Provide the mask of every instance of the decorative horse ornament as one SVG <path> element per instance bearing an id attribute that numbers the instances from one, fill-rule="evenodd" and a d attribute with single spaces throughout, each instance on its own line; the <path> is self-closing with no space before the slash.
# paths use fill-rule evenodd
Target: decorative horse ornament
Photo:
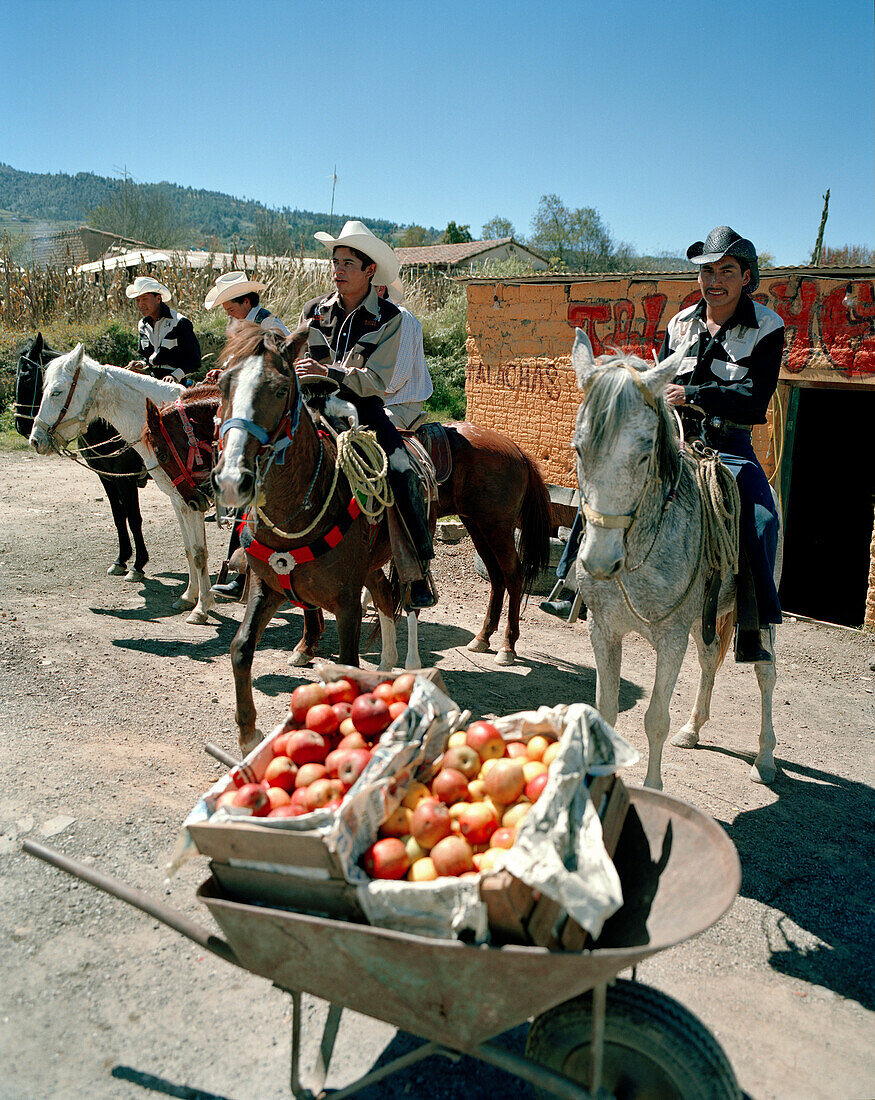
<path id="1" fill-rule="evenodd" d="M 590 613 L 590 636 L 597 668 L 596 707 L 611 725 L 617 720 L 622 638 L 632 630 L 642 635 L 657 651 L 654 685 L 644 722 L 650 750 L 645 784 L 661 790 L 661 756 L 670 725 L 669 705 L 691 632 L 695 641 L 702 675 L 690 719 L 671 742 L 682 747 L 696 747 L 702 725 L 707 721 L 716 671 L 725 655 L 734 627 L 735 579 L 729 568 L 718 598 L 718 613 L 722 615 L 717 636 L 707 645 L 702 635 L 702 611 L 708 570 L 704 568 L 708 518 L 693 459 L 681 453 L 677 427 L 660 393 L 676 374 L 685 348 L 653 367 L 634 356 L 603 356 L 595 361 L 588 337 L 578 328 L 571 356 L 578 385 L 585 395 L 578 412 L 573 440 L 585 528 L 577 560 L 577 582 Z M 772 698 L 776 677 L 774 661 L 755 665 L 762 703 L 759 748 L 751 772 L 752 781 L 770 783 L 775 777 Z M 774 654 L 774 630 L 762 633 L 764 645 Z"/>
<path id="2" fill-rule="evenodd" d="M 200 626 L 208 622 L 208 614 L 213 602 L 207 565 L 207 546 L 202 512 L 187 505 L 163 470 L 156 464 L 153 448 L 141 439 L 146 423 L 146 399 L 161 403 L 174 400 L 184 391 L 184 387 L 115 367 L 102 365 L 84 354 L 80 343 L 73 350 L 58 357 L 46 368 L 43 396 L 30 438 L 31 445 L 42 455 L 54 447 L 68 444 L 98 418 L 108 422 L 142 459 L 158 488 L 169 497 L 181 530 L 188 564 L 189 580 L 185 590 L 172 606 L 181 609 L 193 609 L 186 621 Z"/>

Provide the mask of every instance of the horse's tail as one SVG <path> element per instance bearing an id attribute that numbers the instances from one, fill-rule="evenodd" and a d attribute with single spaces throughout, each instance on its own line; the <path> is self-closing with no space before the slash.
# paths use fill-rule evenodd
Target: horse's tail
<path id="1" fill-rule="evenodd" d="M 519 450 L 527 468 L 528 483 L 519 515 L 520 537 L 518 552 L 522 573 L 523 591 L 529 590 L 541 572 L 548 567 L 550 558 L 551 508 L 547 485 L 536 464 L 524 451 Z"/>

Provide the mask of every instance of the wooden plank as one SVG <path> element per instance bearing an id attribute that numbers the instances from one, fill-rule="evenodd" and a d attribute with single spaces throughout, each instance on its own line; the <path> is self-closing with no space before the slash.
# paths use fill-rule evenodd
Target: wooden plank
<path id="1" fill-rule="evenodd" d="M 800 390 L 798 386 L 790 386 L 785 415 L 785 423 L 780 475 L 779 494 L 782 513 L 782 522 L 785 533 L 787 529 L 790 502 L 792 467 L 799 411 L 800 395 Z"/>
<path id="2" fill-rule="evenodd" d="M 236 900 L 250 903 L 265 904 L 335 919 L 364 922 L 364 915 L 358 903 L 355 887 L 338 880 L 315 881 L 299 876 L 239 867 L 211 860 L 210 869 L 216 880 L 227 893 Z"/>
<path id="3" fill-rule="evenodd" d="M 493 942 L 524 945 L 529 943 L 526 922 L 534 904 L 532 889 L 505 870 L 483 876 L 480 886 L 480 896 L 487 909 L 487 918 Z"/>
<path id="4" fill-rule="evenodd" d="M 203 822 L 189 826 L 189 831 L 200 853 L 222 863 L 227 863 L 231 860 L 299 867 L 323 871 L 326 878 L 343 879 L 341 867 L 335 855 L 328 850 L 321 835 L 269 828 L 249 823 L 224 822 L 218 823 Z"/>

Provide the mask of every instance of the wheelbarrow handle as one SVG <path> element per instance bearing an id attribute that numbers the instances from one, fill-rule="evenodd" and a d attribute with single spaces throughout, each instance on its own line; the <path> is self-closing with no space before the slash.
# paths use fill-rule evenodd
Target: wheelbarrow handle
<path id="1" fill-rule="evenodd" d="M 227 753 L 223 750 L 211 742 L 204 743 L 204 751 L 223 764 L 230 768 L 237 766 L 241 763 L 240 760 Z"/>
<path id="2" fill-rule="evenodd" d="M 198 945 L 234 965 L 241 965 L 233 950 L 227 942 L 196 923 L 177 911 L 154 900 L 144 893 L 39 843 L 26 839 L 21 844 L 26 853 L 52 865 L 108 894 L 117 898 L 153 917 Z"/>

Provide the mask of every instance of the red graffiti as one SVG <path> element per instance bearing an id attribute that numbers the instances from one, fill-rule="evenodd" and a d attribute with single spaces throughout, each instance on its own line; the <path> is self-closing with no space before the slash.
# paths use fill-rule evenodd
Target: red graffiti
<path id="1" fill-rule="evenodd" d="M 604 353 L 604 347 L 595 330 L 596 322 L 607 323 L 611 315 L 610 304 L 604 301 L 597 301 L 589 303 L 577 303 L 569 305 L 568 314 L 568 321 L 572 326 L 583 329 L 589 339 L 595 357 Z"/>
<path id="2" fill-rule="evenodd" d="M 871 374 L 875 373 L 875 306 L 872 283 L 851 284 L 848 288 L 836 287 L 824 299 L 820 310 L 821 334 L 825 352 L 832 365 L 850 376 Z"/>
<path id="3" fill-rule="evenodd" d="M 812 347 L 812 321 L 818 296 L 818 286 L 811 280 L 803 279 L 791 293 L 787 282 L 771 283 L 768 289 L 771 299 L 771 306 L 779 315 L 785 324 L 785 335 L 783 368 L 792 373 L 797 373 L 803 370 L 810 355 Z M 794 307 L 798 301 L 798 308 Z"/>

